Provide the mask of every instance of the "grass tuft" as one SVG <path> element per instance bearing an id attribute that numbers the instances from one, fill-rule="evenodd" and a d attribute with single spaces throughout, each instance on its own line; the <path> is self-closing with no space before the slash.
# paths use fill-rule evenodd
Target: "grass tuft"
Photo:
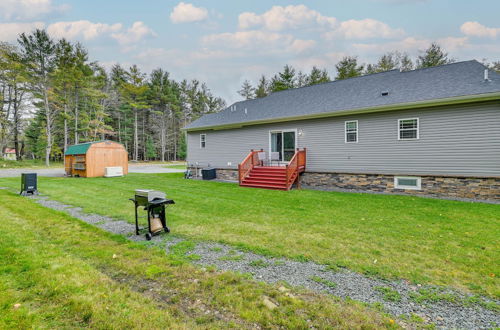
<path id="1" fill-rule="evenodd" d="M 382 294 L 382 298 L 386 301 L 394 302 L 398 302 L 401 301 L 401 296 L 399 292 L 389 287 L 384 287 L 378 286 L 380 287 L 375 287 L 375 289 L 376 291 L 381 293 Z"/>
<path id="2" fill-rule="evenodd" d="M 311 279 L 313 281 L 322 284 L 331 289 L 335 289 L 337 286 L 337 284 L 333 282 L 322 278 L 317 276 L 312 276 Z"/>
<path id="3" fill-rule="evenodd" d="M 223 256 L 219 258 L 219 260 L 224 261 L 239 261 L 243 260 L 244 256 L 240 254 L 230 254 L 232 255 Z"/>
<path id="4" fill-rule="evenodd" d="M 259 259 L 257 260 L 252 261 L 248 264 L 251 266 L 260 268 L 264 268 L 269 266 L 269 263 L 261 259 Z"/>

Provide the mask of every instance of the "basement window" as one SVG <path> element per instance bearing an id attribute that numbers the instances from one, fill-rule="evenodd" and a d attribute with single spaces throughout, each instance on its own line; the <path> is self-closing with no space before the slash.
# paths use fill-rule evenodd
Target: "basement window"
<path id="1" fill-rule="evenodd" d="M 358 121 L 356 120 L 354 121 L 346 121 L 345 124 L 345 143 L 357 143 L 358 141 Z"/>
<path id="2" fill-rule="evenodd" d="M 200 134 L 200 148 L 204 149 L 206 146 L 206 134 Z"/>
<path id="3" fill-rule="evenodd" d="M 405 177 L 397 176 L 395 177 L 394 178 L 394 187 L 397 189 L 418 190 L 421 190 L 421 178 L 419 177 Z"/>
<path id="4" fill-rule="evenodd" d="M 417 118 L 412 118 L 408 119 L 399 119 L 398 122 L 398 140 L 414 140 L 419 139 L 419 119 Z"/>

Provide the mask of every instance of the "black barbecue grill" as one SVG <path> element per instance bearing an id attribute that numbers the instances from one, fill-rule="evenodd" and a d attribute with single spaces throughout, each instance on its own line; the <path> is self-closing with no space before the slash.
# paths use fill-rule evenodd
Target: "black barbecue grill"
<path id="1" fill-rule="evenodd" d="M 175 204 L 174 200 L 167 199 L 165 193 L 159 191 L 139 189 L 135 191 L 135 197 L 130 201 L 134 202 L 135 208 L 135 213 L 136 235 L 139 235 L 139 222 L 138 207 L 142 206 L 147 213 L 148 227 L 148 231 L 146 234 L 146 239 L 151 240 L 153 235 L 159 234 L 162 230 L 168 233 L 171 230 L 167 227 L 166 214 L 165 210 L 168 205 Z"/>

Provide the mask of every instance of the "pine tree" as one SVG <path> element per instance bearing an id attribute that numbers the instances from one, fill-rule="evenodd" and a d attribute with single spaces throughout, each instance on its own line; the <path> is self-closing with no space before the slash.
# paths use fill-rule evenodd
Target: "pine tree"
<path id="1" fill-rule="evenodd" d="M 296 80 L 296 87 L 302 87 L 308 85 L 308 75 L 303 73 L 304 72 L 300 71 L 297 73 Z"/>
<path id="2" fill-rule="evenodd" d="M 428 49 L 426 49 L 423 55 L 418 56 L 417 63 L 417 68 L 424 68 L 442 65 L 447 64 L 454 62 L 454 60 L 448 57 L 448 53 L 447 53 L 436 43 L 432 43 Z"/>
<path id="3" fill-rule="evenodd" d="M 241 88 L 238 92 L 238 94 L 242 96 L 243 98 L 247 100 L 255 98 L 255 89 L 248 80 L 245 80 Z"/>
<path id="4" fill-rule="evenodd" d="M 331 80 L 326 69 L 321 70 L 315 66 L 313 66 L 309 75 L 307 78 L 307 85 L 313 85 L 327 82 L 331 81 Z"/>
<path id="5" fill-rule="evenodd" d="M 37 29 L 29 35 L 22 33 L 18 40 L 21 49 L 21 53 L 24 61 L 30 64 L 27 66 L 35 96 L 41 99 L 43 108 L 46 127 L 45 126 L 47 145 L 46 143 L 45 158 L 46 167 L 49 165 L 52 147 L 54 142 L 53 137 L 54 123 L 56 118 L 57 110 L 50 104 L 49 95 L 51 88 L 50 76 L 54 70 L 55 54 L 55 44 L 48 34 L 45 30 Z"/>
<path id="6" fill-rule="evenodd" d="M 139 112 L 148 108 L 148 104 L 146 98 L 148 87 L 145 83 L 145 77 L 136 65 L 133 65 L 127 73 L 127 78 L 126 82 L 122 84 L 122 90 L 125 101 L 132 110 L 134 119 L 133 138 L 133 159 L 138 162 L 139 158 Z"/>
<path id="7" fill-rule="evenodd" d="M 394 53 L 389 53 L 382 55 L 377 64 L 377 68 L 378 72 L 383 72 L 392 70 L 397 69 L 399 65 L 397 57 L 398 56 Z"/>
<path id="8" fill-rule="evenodd" d="M 271 81 L 270 88 L 271 92 L 275 92 L 290 89 L 296 87 L 296 70 L 288 64 L 284 66 L 283 71 L 274 76 Z"/>
<path id="9" fill-rule="evenodd" d="M 413 68 L 413 64 L 407 53 L 401 53 L 397 51 L 393 52 L 389 52 L 381 56 L 378 61 L 376 65 L 368 64 L 366 68 L 365 74 L 369 74 L 388 71 L 396 69 L 403 71 L 408 71 Z"/>
<path id="10" fill-rule="evenodd" d="M 371 64 L 367 64 L 365 71 L 365 74 L 370 74 L 377 73 L 377 66 L 373 64 L 369 63 Z"/>
<path id="11" fill-rule="evenodd" d="M 363 65 L 358 65 L 357 57 L 346 56 L 340 61 L 336 65 L 337 73 L 336 80 L 346 79 L 348 78 L 360 76 L 362 75 L 364 67 Z"/>
<path id="12" fill-rule="evenodd" d="M 495 71 L 499 73 L 500 73 L 500 61 L 496 61 L 496 62 L 491 63 L 490 68 Z"/>
<path id="13" fill-rule="evenodd" d="M 68 123 L 70 119 L 69 110 L 71 103 L 72 89 L 76 82 L 74 81 L 75 77 L 75 73 L 76 59 L 75 60 L 73 45 L 64 39 L 62 39 L 56 44 L 55 51 L 56 55 L 55 64 L 55 70 L 53 74 L 54 96 L 54 106 L 57 107 L 62 118 L 63 122 L 63 151 L 66 151 L 69 138 L 69 130 Z"/>
<path id="14" fill-rule="evenodd" d="M 20 145 L 21 133 L 24 110 L 23 104 L 29 92 L 29 79 L 25 64 L 22 60 L 18 49 L 9 44 L 0 44 L 0 151 L 2 151 L 7 143 L 8 134 L 12 136 L 16 155 L 16 160 L 20 160 L 22 156 Z"/>
<path id="15" fill-rule="evenodd" d="M 187 148 L 186 137 L 186 133 L 182 133 L 181 135 L 180 133 L 179 143 L 179 147 L 177 151 L 177 158 L 180 159 L 185 160 L 187 155 Z"/>
<path id="16" fill-rule="evenodd" d="M 154 69 L 150 76 L 149 98 L 154 109 L 159 118 L 159 126 L 160 154 L 160 158 L 163 162 L 167 153 L 168 140 L 170 132 L 170 129 L 176 117 L 175 114 L 179 109 L 179 91 L 177 83 L 169 78 L 169 73 L 164 71 L 161 69 Z"/>
<path id="17" fill-rule="evenodd" d="M 400 59 L 400 70 L 403 71 L 408 71 L 413 70 L 414 66 L 413 62 L 407 53 L 403 53 Z"/>
<path id="18" fill-rule="evenodd" d="M 265 76 L 263 74 L 259 80 L 259 83 L 256 89 L 255 94 L 256 98 L 261 98 L 266 96 L 270 93 L 268 93 L 269 88 L 269 84 Z"/>
<path id="19" fill-rule="evenodd" d="M 145 158 L 146 160 L 155 159 L 157 155 L 153 140 L 151 137 L 152 136 L 147 136 L 146 145 L 146 153 Z"/>

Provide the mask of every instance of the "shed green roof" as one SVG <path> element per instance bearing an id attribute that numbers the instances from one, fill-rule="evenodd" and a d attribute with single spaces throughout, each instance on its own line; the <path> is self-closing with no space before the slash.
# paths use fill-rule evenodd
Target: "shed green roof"
<path id="1" fill-rule="evenodd" d="M 90 142 L 73 145 L 69 146 L 66 151 L 65 154 L 66 155 L 77 155 L 86 154 L 86 153 L 92 144 L 101 142 L 103 141 L 96 141 L 94 142 Z"/>

